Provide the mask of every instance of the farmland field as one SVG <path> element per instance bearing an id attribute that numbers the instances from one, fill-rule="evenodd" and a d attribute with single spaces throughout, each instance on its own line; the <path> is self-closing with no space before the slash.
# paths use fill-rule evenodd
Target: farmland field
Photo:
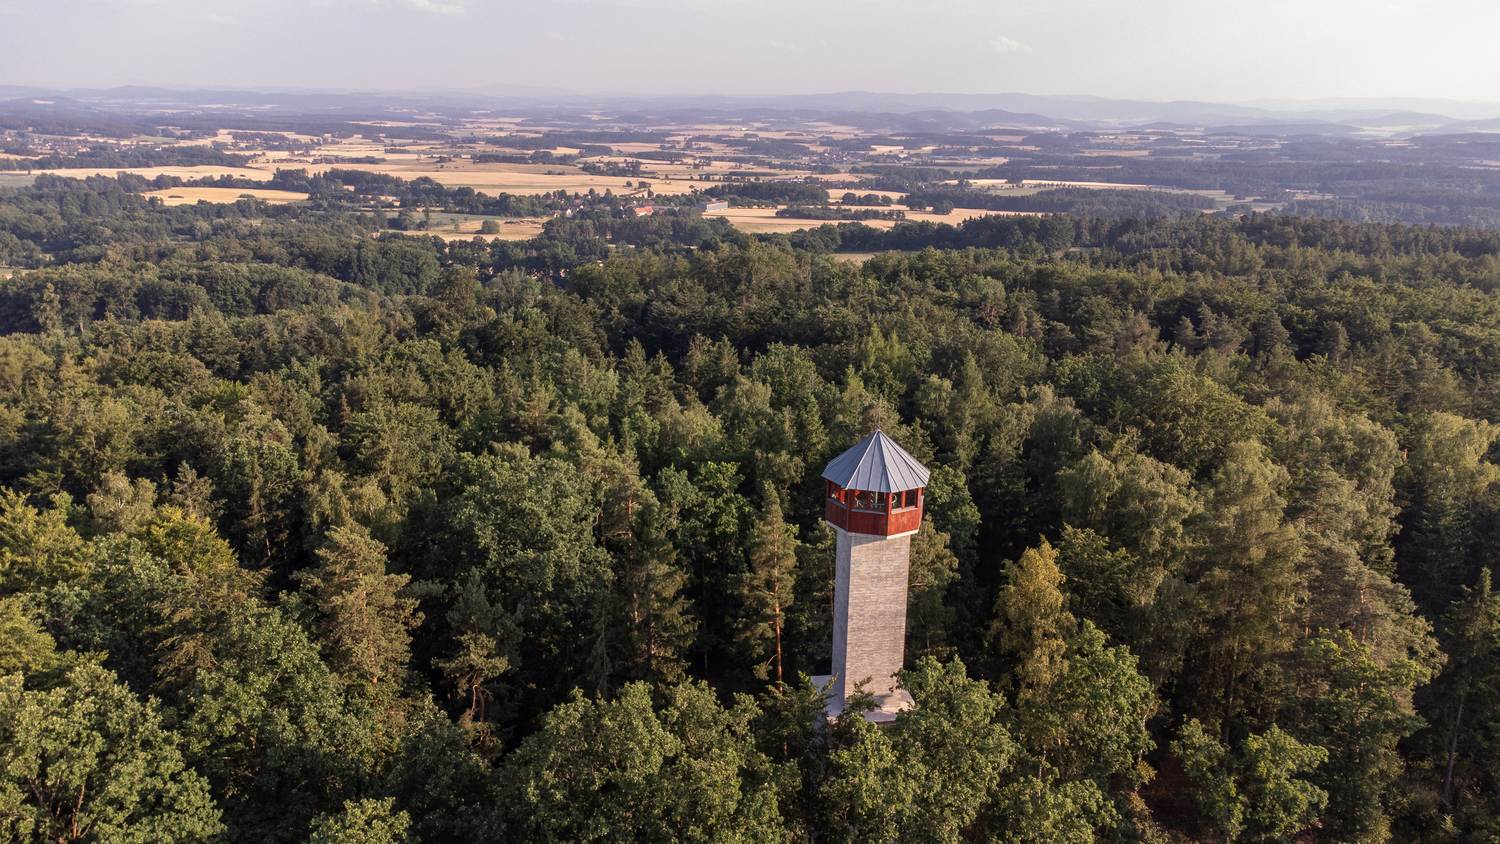
<path id="1" fill-rule="evenodd" d="M 541 235 L 546 218 L 521 218 L 502 220 L 499 233 L 489 234 L 481 234 L 476 227 L 463 227 L 456 231 L 449 229 L 431 229 L 421 233 L 442 238 L 447 241 L 462 241 L 477 238 L 488 240 L 522 241 L 531 239 Z"/>
<path id="2" fill-rule="evenodd" d="M 544 217 L 514 218 L 495 218 L 482 215 L 439 212 L 430 214 L 429 227 L 424 233 L 440 237 L 449 241 L 474 239 L 518 241 L 533 238 L 540 234 L 548 218 Z M 481 228 L 488 219 L 499 225 L 499 233 L 481 234 Z"/>
<path id="3" fill-rule="evenodd" d="M 733 207 L 727 210 L 705 212 L 704 217 L 722 217 L 742 231 L 753 234 L 791 232 L 839 222 L 777 217 L 778 208 L 747 208 Z M 980 209 L 960 208 L 946 214 L 921 211 L 906 211 L 906 221 L 925 221 L 937 223 L 957 224 L 971 218 L 994 215 L 1005 216 L 1025 215 L 1030 212 L 999 212 Z M 898 221 L 875 219 L 858 221 L 867 226 L 882 230 L 893 228 Z M 902 206 L 891 206 L 895 210 L 902 210 Z"/>
<path id="4" fill-rule="evenodd" d="M 411 155 L 399 155 L 379 164 L 355 162 L 319 163 L 273 158 L 244 167 L 204 166 L 177 166 L 126 168 L 73 168 L 33 171 L 37 174 L 47 174 L 78 178 L 100 175 L 113 177 L 126 172 L 150 179 L 165 175 L 190 180 L 227 176 L 256 181 L 269 181 L 277 170 L 286 169 L 321 173 L 334 168 L 386 174 L 405 179 L 430 178 L 448 187 L 468 187 L 487 195 L 513 194 L 532 195 L 562 190 L 572 193 L 601 192 L 628 193 L 642 180 L 649 182 L 654 192 L 671 195 L 685 194 L 711 186 L 706 183 L 679 178 L 673 179 L 632 178 L 589 174 L 574 167 L 530 165 L 502 165 L 462 163 L 439 164 L 430 158 Z"/>
<path id="5" fill-rule="evenodd" d="M 161 176 L 170 176 L 188 180 L 217 178 L 223 176 L 259 181 L 269 181 L 274 174 L 274 170 L 245 167 L 232 167 L 208 165 L 126 168 L 66 168 L 31 171 L 35 174 L 54 175 L 82 179 L 97 175 L 111 177 L 127 173 L 151 179 Z"/>
<path id="6" fill-rule="evenodd" d="M 601 193 L 608 189 L 618 194 L 632 191 L 626 184 L 639 182 L 643 177 L 630 178 L 587 174 L 572 168 L 557 167 L 530 169 L 520 169 L 528 165 L 489 165 L 457 164 L 437 167 L 430 161 L 414 163 L 314 165 L 306 168 L 317 173 L 336 166 L 342 169 L 362 170 L 396 176 L 405 179 L 430 178 L 447 187 L 469 187 L 486 195 L 512 194 L 531 195 L 563 190 L 572 193 L 585 193 L 591 189 Z M 654 192 L 665 194 L 685 194 L 709 185 L 685 180 L 657 180 L 646 178 Z"/>
<path id="7" fill-rule="evenodd" d="M 147 192 L 145 196 L 161 199 L 168 206 L 191 204 L 201 201 L 217 203 L 231 203 L 248 196 L 275 204 L 306 200 L 307 194 L 298 192 L 268 189 L 225 188 L 211 187 L 185 187 L 180 187 Z"/>

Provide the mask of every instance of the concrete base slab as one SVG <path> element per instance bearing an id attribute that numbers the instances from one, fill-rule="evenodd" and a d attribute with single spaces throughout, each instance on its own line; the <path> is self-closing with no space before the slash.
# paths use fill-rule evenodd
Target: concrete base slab
<path id="1" fill-rule="evenodd" d="M 864 712 L 864 718 L 872 723 L 881 724 L 893 722 L 899 713 L 913 708 L 915 702 L 906 690 L 898 688 L 889 692 L 875 696 L 876 709 Z M 826 699 L 825 714 L 830 720 L 836 718 L 843 712 L 845 701 L 837 697 L 832 675 L 816 675 L 811 678 L 814 686 L 822 691 Z"/>

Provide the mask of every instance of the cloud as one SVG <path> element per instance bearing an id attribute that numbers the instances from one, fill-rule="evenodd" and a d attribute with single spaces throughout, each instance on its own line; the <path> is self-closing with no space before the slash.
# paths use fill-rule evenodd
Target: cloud
<path id="1" fill-rule="evenodd" d="M 382 10 L 404 10 L 410 12 L 457 17 L 466 16 L 470 13 L 470 0 L 293 0 L 293 2 L 304 2 L 321 9 L 340 11 L 354 11 L 375 9 Z M 162 2 L 162 0 L 130 0 L 130 2 Z"/>
<path id="2" fill-rule="evenodd" d="M 412 10 L 444 15 L 459 16 L 467 14 L 467 9 L 461 0 L 400 0 L 400 4 Z"/>
<path id="3" fill-rule="evenodd" d="M 571 6 L 592 6 L 648 10 L 653 9 L 671 10 L 676 9 L 687 9 L 720 8 L 730 5 L 747 5 L 757 0 L 552 0 L 555 4 Z M 759 0 L 763 5 L 765 0 Z"/>
<path id="4" fill-rule="evenodd" d="M 989 40 L 989 45 L 992 51 L 999 54 L 1031 54 L 1033 50 L 1032 46 L 1000 33 Z"/>

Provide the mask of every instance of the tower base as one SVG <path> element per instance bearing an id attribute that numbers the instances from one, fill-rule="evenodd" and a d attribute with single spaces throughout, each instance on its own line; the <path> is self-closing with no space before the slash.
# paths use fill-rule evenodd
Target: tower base
<path id="1" fill-rule="evenodd" d="M 905 689 L 897 688 L 891 691 L 873 696 L 877 707 L 864 713 L 865 719 L 871 723 L 882 724 L 893 722 L 900 713 L 914 707 L 914 700 Z M 846 702 L 839 697 L 833 675 L 815 675 L 811 679 L 815 687 L 822 691 L 825 698 L 825 716 L 831 720 L 842 714 Z"/>

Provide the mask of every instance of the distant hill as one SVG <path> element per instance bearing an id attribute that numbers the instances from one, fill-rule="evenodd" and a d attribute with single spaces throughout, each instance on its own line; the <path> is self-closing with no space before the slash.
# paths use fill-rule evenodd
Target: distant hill
<path id="1" fill-rule="evenodd" d="M 1268 123 L 1209 127 L 1206 132 L 1213 135 L 1229 135 L 1279 137 L 1287 137 L 1301 135 L 1354 135 L 1360 133 L 1360 128 L 1340 123 L 1316 122 L 1299 123 L 1295 122 L 1271 122 Z"/>
<path id="2" fill-rule="evenodd" d="M 1443 127 L 1443 134 L 1459 134 L 1469 132 L 1500 132 L 1500 117 L 1483 120 L 1476 120 L 1453 123 Z"/>
<path id="3" fill-rule="evenodd" d="M 1500 127 L 1500 105 L 1419 100 L 1347 100 L 1237 104 L 1188 100 L 1160 101 L 1016 93 L 898 93 L 863 91 L 757 96 L 701 95 L 654 96 L 581 94 L 553 88 L 506 84 L 480 88 L 421 91 L 294 90 L 270 91 L 171 88 L 152 86 L 50 90 L 25 86 L 0 86 L 0 99 L 15 102 L 46 98 L 62 106 L 115 112 L 213 109 L 217 113 L 238 109 L 258 114 L 385 115 L 421 113 L 465 115 L 476 109 L 528 109 L 582 114 L 591 111 L 644 115 L 692 112 L 724 115 L 732 119 L 749 115 L 853 115 L 860 126 L 878 125 L 903 130 L 963 130 L 1003 126 L 1025 129 L 1210 129 L 1220 133 L 1349 135 L 1363 130 L 1395 135 L 1447 131 L 1489 131 Z"/>

